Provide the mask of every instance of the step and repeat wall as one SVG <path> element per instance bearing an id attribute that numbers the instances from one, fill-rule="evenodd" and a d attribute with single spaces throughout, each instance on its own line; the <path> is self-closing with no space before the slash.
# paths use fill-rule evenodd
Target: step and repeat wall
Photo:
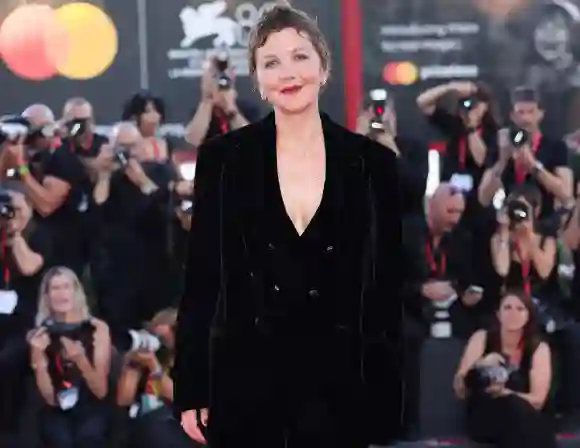
<path id="1" fill-rule="evenodd" d="M 246 56 L 249 30 L 263 11 L 276 2 L 259 0 L 109 0 L 82 2 L 57 0 L 29 1 L 24 7 L 20 0 L 7 0 L 0 3 L 0 113 L 14 113 L 35 102 L 45 102 L 59 112 L 65 98 L 79 95 L 88 98 L 95 106 L 99 123 L 108 124 L 118 120 L 123 101 L 138 89 L 150 89 L 165 99 L 169 109 L 168 120 L 177 134 L 183 122 L 189 118 L 200 97 L 199 78 L 206 58 L 223 45 L 229 46 L 240 98 L 268 110 L 260 101 L 248 73 Z M 363 93 L 374 87 L 385 86 L 396 96 L 402 125 L 414 130 L 420 127 L 428 137 L 431 131 L 414 107 L 414 99 L 424 88 L 455 79 L 483 79 L 494 87 L 505 114 L 509 89 L 524 83 L 533 85 L 542 91 L 548 111 L 546 124 L 553 133 L 564 134 L 579 127 L 580 88 L 580 0 L 358 0 L 360 23 L 353 28 L 343 29 L 349 18 L 342 17 L 341 9 L 357 0 L 292 0 L 292 4 L 316 17 L 332 48 L 334 60 L 332 82 L 322 97 L 322 107 L 343 123 L 346 117 L 344 70 L 353 54 L 344 54 L 343 41 L 354 38 L 360 40 L 360 81 Z M 358 29 L 359 36 L 348 35 Z M 358 107 L 350 99 L 349 107 Z"/>

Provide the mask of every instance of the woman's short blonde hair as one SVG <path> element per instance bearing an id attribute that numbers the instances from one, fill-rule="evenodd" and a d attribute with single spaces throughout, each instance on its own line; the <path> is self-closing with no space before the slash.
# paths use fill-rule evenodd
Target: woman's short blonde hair
<path id="1" fill-rule="evenodd" d="M 44 275 L 39 289 L 38 311 L 35 320 L 36 326 L 42 325 L 48 318 L 52 317 L 52 311 L 50 307 L 49 294 L 49 290 L 51 282 L 56 276 L 64 276 L 72 282 L 73 286 L 73 298 L 75 311 L 79 313 L 81 319 L 85 320 L 91 317 L 87 301 L 87 297 L 83 287 L 77 275 L 71 269 L 61 266 L 50 268 Z"/>

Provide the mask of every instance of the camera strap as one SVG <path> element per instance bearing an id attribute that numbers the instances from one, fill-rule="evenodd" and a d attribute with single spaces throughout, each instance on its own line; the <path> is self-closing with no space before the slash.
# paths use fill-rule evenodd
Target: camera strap
<path id="1" fill-rule="evenodd" d="M 438 251 L 440 260 L 440 264 L 438 265 L 436 260 L 432 237 L 430 235 L 426 243 L 425 249 L 427 260 L 430 267 L 430 274 L 435 277 L 441 277 L 445 276 L 446 272 L 446 253 L 440 250 Z"/>
<path id="2" fill-rule="evenodd" d="M 161 153 L 157 139 L 153 138 L 151 141 L 151 143 L 153 150 L 153 157 L 155 161 L 160 161 L 161 157 Z"/>
<path id="3" fill-rule="evenodd" d="M 523 282 L 523 287 L 527 295 L 531 297 L 531 281 L 530 277 L 531 271 L 531 261 L 523 261 L 521 253 L 521 247 L 518 241 L 516 239 L 513 244 L 514 244 L 514 248 L 520 259 L 521 271 L 522 278 Z"/>
<path id="4" fill-rule="evenodd" d="M 7 240 L 7 231 L 3 229 L 1 237 L 1 254 L 3 262 L 3 275 L 4 285 L 3 290 L 10 290 L 10 281 L 11 275 L 9 267 L 8 257 Z"/>
<path id="5" fill-rule="evenodd" d="M 215 109 L 214 113 L 217 120 L 218 120 L 220 129 L 222 134 L 226 134 L 231 130 L 230 127 L 230 123 L 226 115 L 219 109 Z"/>
<path id="6" fill-rule="evenodd" d="M 528 174 L 527 170 L 517 161 L 515 161 L 514 164 L 515 180 L 517 185 L 521 184 L 525 181 Z M 541 132 L 537 132 L 533 137 L 531 144 L 531 150 L 534 157 L 538 152 L 542 136 Z"/>
<path id="7" fill-rule="evenodd" d="M 65 374 L 65 370 L 63 364 L 62 357 L 60 353 L 55 354 L 55 365 L 56 369 L 61 377 L 61 384 L 64 389 L 69 389 L 74 385 L 70 382 L 65 380 L 64 378 Z"/>
<path id="8" fill-rule="evenodd" d="M 458 145 L 458 151 L 459 167 L 459 171 L 461 172 L 465 171 L 466 167 L 467 156 L 468 136 L 464 136 L 459 139 Z M 482 129 L 480 126 L 476 131 L 477 135 L 481 138 L 483 133 Z"/>

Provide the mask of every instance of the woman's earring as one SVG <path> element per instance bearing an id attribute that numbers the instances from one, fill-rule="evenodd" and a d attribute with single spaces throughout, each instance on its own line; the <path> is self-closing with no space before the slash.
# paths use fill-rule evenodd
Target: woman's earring
<path id="1" fill-rule="evenodd" d="M 327 82 L 327 79 L 323 79 L 321 82 L 321 86 L 325 86 Z"/>
<path id="2" fill-rule="evenodd" d="M 260 96 L 263 101 L 266 101 L 267 100 L 266 96 L 262 90 L 260 90 Z"/>

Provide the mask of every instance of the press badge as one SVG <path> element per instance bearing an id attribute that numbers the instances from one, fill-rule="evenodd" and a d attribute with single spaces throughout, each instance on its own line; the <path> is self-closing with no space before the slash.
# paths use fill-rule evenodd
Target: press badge
<path id="1" fill-rule="evenodd" d="M 60 407 L 64 411 L 72 409 L 76 405 L 78 401 L 78 388 L 73 386 L 66 389 L 59 391 L 56 396 Z"/>
<path id="2" fill-rule="evenodd" d="M 462 173 L 456 173 L 452 175 L 450 180 L 450 184 L 461 191 L 465 193 L 469 193 L 473 189 L 474 185 L 473 177 L 471 175 Z"/>
<path id="3" fill-rule="evenodd" d="M 18 297 L 16 292 L 12 290 L 10 291 L 2 290 L 4 291 L 0 291 L 0 314 L 10 315 L 13 314 L 18 302 Z"/>

